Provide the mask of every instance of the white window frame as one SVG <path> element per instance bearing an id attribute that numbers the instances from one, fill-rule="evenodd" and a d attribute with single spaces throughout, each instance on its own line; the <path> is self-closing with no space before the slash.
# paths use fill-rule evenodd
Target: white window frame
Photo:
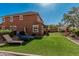
<path id="1" fill-rule="evenodd" d="M 16 28 L 18 26 L 13 26 Z"/>
<path id="2" fill-rule="evenodd" d="M 19 20 L 23 20 L 23 15 L 19 15 Z"/>
<path id="3" fill-rule="evenodd" d="M 17 26 L 10 26 L 10 29 L 16 30 Z"/>
<path id="4" fill-rule="evenodd" d="M 13 30 L 17 30 L 17 26 L 13 26 Z"/>
<path id="5" fill-rule="evenodd" d="M 10 16 L 10 22 L 13 22 L 13 16 Z"/>
<path id="6" fill-rule="evenodd" d="M 32 29 L 34 33 L 40 32 L 39 31 L 39 25 L 33 25 L 33 29 Z M 34 28 L 37 27 L 37 29 Z"/>
<path id="7" fill-rule="evenodd" d="M 5 26 L 2 26 L 2 29 L 5 29 Z"/>
<path id="8" fill-rule="evenodd" d="M 10 26 L 10 29 L 14 29 L 12 27 L 14 26 Z"/>

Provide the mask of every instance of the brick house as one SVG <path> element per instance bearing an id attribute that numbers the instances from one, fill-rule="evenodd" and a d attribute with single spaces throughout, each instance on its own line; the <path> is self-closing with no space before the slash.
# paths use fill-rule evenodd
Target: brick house
<path id="1" fill-rule="evenodd" d="M 34 34 L 39 35 L 43 35 L 44 33 L 44 25 L 43 21 L 40 16 L 37 12 L 23 12 L 25 13 L 20 13 L 16 14 L 8 15 L 1 17 L 3 18 L 3 22 L 1 26 L 2 29 L 10 29 L 20 31 L 24 31 L 29 34 L 31 35 Z"/>

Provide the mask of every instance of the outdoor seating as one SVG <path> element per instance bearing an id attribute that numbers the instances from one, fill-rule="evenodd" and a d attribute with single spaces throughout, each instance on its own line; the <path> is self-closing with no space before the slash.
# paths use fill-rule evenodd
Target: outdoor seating
<path id="1" fill-rule="evenodd" d="M 31 39 L 35 38 L 33 36 L 26 34 L 25 35 L 18 33 L 16 33 L 16 36 L 23 40 Z"/>
<path id="2" fill-rule="evenodd" d="M 13 40 L 13 38 L 12 38 L 7 34 L 3 35 L 3 36 L 7 43 L 18 43 L 22 45 L 24 41 L 18 40 Z"/>

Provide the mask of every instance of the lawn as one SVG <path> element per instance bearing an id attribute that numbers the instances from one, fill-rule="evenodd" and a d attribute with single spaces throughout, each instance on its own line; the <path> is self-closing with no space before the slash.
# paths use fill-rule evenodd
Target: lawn
<path id="1" fill-rule="evenodd" d="M 67 55 L 65 56 L 72 55 L 79 55 L 79 46 L 66 39 L 61 33 L 50 33 L 50 35 L 48 36 L 44 36 L 43 38 L 39 39 L 35 39 L 29 42 L 25 45 L 21 46 L 10 46 L 12 45 L 8 46 L 0 47 L 0 50 L 12 51 L 26 53 L 35 54 L 40 55 L 44 55 L 57 56 L 62 56 Z"/>

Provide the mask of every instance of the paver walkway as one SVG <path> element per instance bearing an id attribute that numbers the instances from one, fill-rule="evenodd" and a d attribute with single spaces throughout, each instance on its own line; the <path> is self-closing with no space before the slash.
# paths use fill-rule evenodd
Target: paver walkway
<path id="1" fill-rule="evenodd" d="M 67 39 L 78 45 L 79 45 L 79 40 L 74 38 L 68 37 L 66 37 Z"/>
<path id="2" fill-rule="evenodd" d="M 18 56 L 14 54 L 6 53 L 0 52 L 0 56 Z"/>
<path id="3" fill-rule="evenodd" d="M 31 54 L 21 53 L 8 51 L 0 51 L 0 56 L 40 56 L 38 55 Z"/>

